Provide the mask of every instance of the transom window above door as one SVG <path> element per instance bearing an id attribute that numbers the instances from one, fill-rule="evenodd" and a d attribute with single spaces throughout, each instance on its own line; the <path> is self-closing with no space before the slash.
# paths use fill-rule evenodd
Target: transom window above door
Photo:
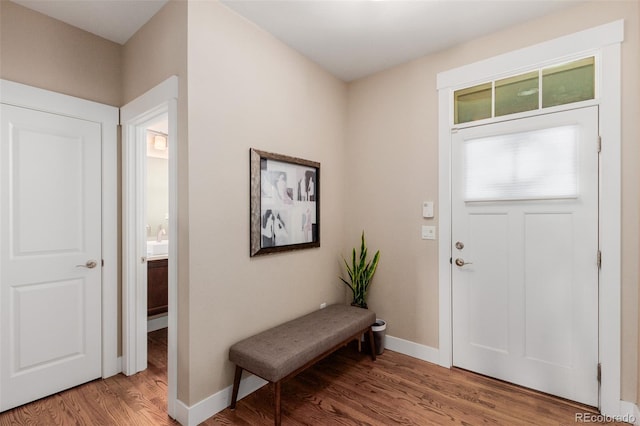
<path id="1" fill-rule="evenodd" d="M 496 80 L 461 89 L 454 91 L 454 124 L 465 123 L 527 111 L 531 111 L 588 100 L 595 99 L 595 56 L 542 68 L 506 78 Z"/>

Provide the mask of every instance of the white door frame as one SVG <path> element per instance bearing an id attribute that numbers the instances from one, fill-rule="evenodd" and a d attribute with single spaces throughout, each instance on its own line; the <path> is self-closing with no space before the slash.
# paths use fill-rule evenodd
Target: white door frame
<path id="1" fill-rule="evenodd" d="M 439 209 L 440 225 L 439 256 L 439 343 L 440 365 L 447 367 L 452 366 L 451 275 L 451 133 L 453 129 L 453 91 L 461 87 L 470 86 L 502 76 L 550 64 L 577 56 L 585 56 L 590 52 L 598 56 L 600 64 L 597 70 L 597 103 L 600 107 L 599 128 L 603 143 L 601 155 L 600 191 L 600 249 L 603 253 L 600 273 L 599 314 L 599 350 L 602 367 L 602 378 L 600 392 L 600 409 L 603 414 L 613 416 L 622 414 L 622 403 L 620 399 L 621 367 L 620 363 L 621 343 L 621 176 L 621 44 L 624 39 L 624 20 L 614 22 L 562 37 L 438 74 L 437 87 L 439 94 Z M 496 122 L 495 118 L 483 122 Z"/>
<path id="2" fill-rule="evenodd" d="M 101 208 L 102 218 L 102 364 L 102 377 L 106 378 L 121 372 L 117 351 L 118 347 L 118 288 L 117 221 L 118 217 L 117 174 L 117 129 L 119 118 L 118 108 L 6 80 L 0 80 L 0 102 L 16 106 L 67 116 L 99 123 L 102 131 L 102 204 Z"/>
<path id="3" fill-rule="evenodd" d="M 141 186 L 144 181 L 140 176 L 146 160 L 146 146 L 136 142 L 141 127 L 152 118 L 164 114 L 168 115 L 169 197 L 169 220 L 168 227 L 170 235 L 168 269 L 168 414 L 175 418 L 175 406 L 177 398 L 177 245 L 178 238 L 177 197 L 177 115 L 178 77 L 173 76 L 121 108 L 121 114 L 123 150 L 122 182 L 123 188 L 123 216 L 122 220 L 123 268 L 122 312 L 123 318 L 123 372 L 128 375 L 144 370 L 147 363 L 147 345 L 146 282 L 140 283 L 141 269 L 147 267 L 146 261 L 141 262 L 141 258 L 146 258 L 146 248 L 141 252 L 146 243 L 144 228 L 145 219 L 140 217 L 140 210 L 136 207 L 146 202 L 140 197 L 146 190 Z"/>

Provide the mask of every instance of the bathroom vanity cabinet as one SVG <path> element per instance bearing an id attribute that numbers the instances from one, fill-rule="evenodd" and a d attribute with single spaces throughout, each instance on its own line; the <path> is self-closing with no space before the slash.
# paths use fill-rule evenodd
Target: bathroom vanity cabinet
<path id="1" fill-rule="evenodd" d="M 147 279 L 148 283 L 147 294 L 147 306 L 148 316 L 151 316 L 166 313 L 168 309 L 168 259 L 162 259 L 158 260 L 152 260 L 147 262 L 148 267 L 148 271 Z"/>

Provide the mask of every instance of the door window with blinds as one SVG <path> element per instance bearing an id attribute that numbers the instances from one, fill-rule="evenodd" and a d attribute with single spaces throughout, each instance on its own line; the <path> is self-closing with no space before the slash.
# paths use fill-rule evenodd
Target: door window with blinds
<path id="1" fill-rule="evenodd" d="M 562 126 L 545 129 L 465 140 L 462 149 L 464 161 L 464 201 L 491 201 L 543 199 L 578 198 L 578 138 L 579 130 L 577 126 Z"/>

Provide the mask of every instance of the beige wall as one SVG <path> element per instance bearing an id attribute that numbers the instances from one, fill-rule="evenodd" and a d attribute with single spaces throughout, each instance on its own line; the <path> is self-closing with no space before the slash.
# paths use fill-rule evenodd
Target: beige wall
<path id="1" fill-rule="evenodd" d="M 9 80 L 81 98 L 119 107 L 122 99 L 120 79 L 121 59 L 121 46 L 117 44 L 6 0 L 0 0 L 0 77 Z"/>
<path id="2" fill-rule="evenodd" d="M 172 75 L 177 75 L 181 77 L 179 90 L 181 94 L 186 93 L 187 47 L 187 2 L 182 0 L 173 0 L 163 7 L 158 13 L 127 41 L 123 48 L 122 72 L 123 104 L 127 103 L 151 89 Z"/>
<path id="3" fill-rule="evenodd" d="M 466 43 L 438 54 L 432 55 L 355 82 L 349 85 L 349 112 L 346 162 L 359 166 L 346 169 L 351 188 L 358 188 L 346 201 L 345 228 L 350 241 L 345 241 L 345 250 L 355 242 L 360 229 L 366 228 L 371 247 L 381 249 L 381 262 L 371 290 L 369 306 L 388 321 L 387 334 L 434 347 L 438 346 L 438 295 L 436 242 L 420 240 L 420 225 L 439 222 L 421 218 L 420 204 L 425 200 L 437 200 L 438 170 L 438 102 L 436 88 L 437 73 L 577 31 L 624 18 L 626 39 L 623 45 L 623 128 L 622 135 L 623 215 L 622 398 L 631 401 L 637 401 L 638 355 L 638 307 L 639 209 L 640 147 L 638 143 L 640 107 L 638 100 L 639 50 L 638 1 L 607 1 L 583 5 Z"/>
<path id="4" fill-rule="evenodd" d="M 380 262 L 370 290 L 369 305 L 379 316 L 387 321 L 387 334 L 433 347 L 438 347 L 438 297 L 437 240 L 421 240 L 421 225 L 438 225 L 438 174 L 437 127 L 438 107 L 435 86 L 435 68 L 427 59 L 419 65 L 401 66 L 369 78 L 352 83 L 349 87 L 349 105 L 346 161 L 357 166 L 347 168 L 347 181 L 352 190 L 346 200 L 344 253 L 355 246 L 360 232 L 364 229 L 370 250 L 380 249 L 381 253 Z M 422 201 L 435 201 L 436 218 L 422 219 Z"/>
<path id="5" fill-rule="evenodd" d="M 190 315 L 189 404 L 193 404 L 232 384 L 233 366 L 228 360 L 228 348 L 238 340 L 292 318 L 319 308 L 320 303 L 344 302 L 344 289 L 337 278 L 343 229 L 344 157 L 343 153 L 346 113 L 346 88 L 344 84 L 255 26 L 217 2 L 189 2 L 189 198 L 190 228 L 198 231 L 190 233 Z M 321 248 L 249 258 L 249 151 L 250 147 L 321 162 Z"/>
<path id="6" fill-rule="evenodd" d="M 173 75 L 179 76 L 178 120 L 178 212 L 178 308 L 178 400 L 187 401 L 189 392 L 189 300 L 189 217 L 188 200 L 189 194 L 188 131 L 187 36 L 187 1 L 171 0 L 123 46 L 122 80 L 123 84 L 123 103 L 128 103 Z"/>

